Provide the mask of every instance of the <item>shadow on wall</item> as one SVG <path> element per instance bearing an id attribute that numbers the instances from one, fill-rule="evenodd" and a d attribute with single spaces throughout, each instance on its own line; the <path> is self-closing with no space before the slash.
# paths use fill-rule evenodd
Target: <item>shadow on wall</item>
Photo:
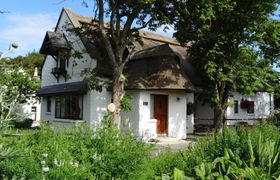
<path id="1" fill-rule="evenodd" d="M 129 119 L 130 118 L 123 118 L 121 121 L 121 127 L 120 127 L 122 131 L 127 132 L 131 131 L 135 133 L 135 135 L 138 135 L 139 126 L 139 122 L 138 124 L 134 119 L 134 121 Z"/>

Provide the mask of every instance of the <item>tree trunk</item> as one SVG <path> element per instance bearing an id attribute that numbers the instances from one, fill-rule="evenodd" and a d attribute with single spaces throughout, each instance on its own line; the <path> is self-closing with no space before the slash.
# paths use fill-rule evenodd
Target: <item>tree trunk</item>
<path id="1" fill-rule="evenodd" d="M 218 133 L 222 133 L 225 120 L 226 105 L 225 107 L 225 105 L 217 104 L 216 106 L 215 104 L 214 111 L 214 127 L 216 132 Z"/>
<path id="2" fill-rule="evenodd" d="M 123 74 L 121 73 L 123 72 L 122 68 L 118 68 L 120 67 L 114 69 L 113 82 L 112 92 L 113 102 L 116 108 L 114 112 L 113 113 L 113 123 L 119 127 L 120 127 L 121 122 L 121 118 L 120 114 L 121 110 L 121 101 L 123 98 L 125 94 L 124 87 L 124 83 L 125 79 Z"/>

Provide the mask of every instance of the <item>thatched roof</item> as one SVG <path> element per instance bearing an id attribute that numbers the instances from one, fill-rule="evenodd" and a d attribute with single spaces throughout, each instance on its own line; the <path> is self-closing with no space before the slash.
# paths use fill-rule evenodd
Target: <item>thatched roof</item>
<path id="1" fill-rule="evenodd" d="M 163 44 L 161 45 L 139 51 L 133 54 L 131 61 L 127 65 L 126 72 L 128 79 L 128 89 L 164 89 L 175 90 L 196 91 L 197 89 L 190 80 L 181 65 L 187 60 L 187 54 L 185 48 L 178 46 L 167 44 Z"/>
<path id="2" fill-rule="evenodd" d="M 174 89 L 179 90 L 194 91 L 198 89 L 191 83 L 196 77 L 194 69 L 188 59 L 186 48 L 180 46 L 180 44 L 174 39 L 150 32 L 140 31 L 141 42 L 133 42 L 134 48 L 130 52 L 132 55 L 130 60 L 126 68 L 126 73 L 128 77 L 128 89 Z M 74 27 L 80 27 L 84 24 L 97 25 L 96 21 L 90 17 L 82 16 L 71 11 L 70 9 L 64 8 L 62 12 L 66 13 Z M 83 37 L 80 37 L 87 51 L 93 59 L 95 58 L 93 45 L 90 41 Z M 107 72 L 111 73 L 112 72 L 110 64 L 106 61 L 102 62 L 98 61 L 96 65 L 102 68 Z"/>
<path id="3" fill-rule="evenodd" d="M 135 42 L 133 43 L 135 47 L 133 48 L 135 49 L 132 50 L 137 51 L 149 48 L 167 43 L 173 45 L 179 45 L 179 44 L 175 39 L 160 35 L 155 33 L 143 31 L 140 31 L 139 36 L 140 34 L 141 40 L 143 42 Z M 87 16 L 83 16 L 75 13 L 68 8 L 63 8 L 63 11 L 66 13 L 74 27 L 80 27 L 84 24 L 92 25 L 93 26 L 97 26 L 97 20 Z M 88 42 L 83 42 L 87 45 L 84 46 L 88 49 L 92 49 L 90 47 L 86 47 L 88 46 Z M 106 23 L 105 26 L 109 27 L 108 23 L 107 25 Z"/>

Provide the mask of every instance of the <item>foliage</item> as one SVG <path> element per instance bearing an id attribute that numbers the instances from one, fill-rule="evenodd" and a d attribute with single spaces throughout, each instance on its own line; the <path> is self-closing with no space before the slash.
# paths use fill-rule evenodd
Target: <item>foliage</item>
<path id="1" fill-rule="evenodd" d="M 28 118 L 25 119 L 21 121 L 14 121 L 13 123 L 14 127 L 18 129 L 23 128 L 27 128 L 25 129 L 31 128 L 33 121 L 32 119 Z"/>
<path id="2" fill-rule="evenodd" d="M 21 110 L 20 103 L 26 103 L 27 101 L 30 103 L 35 100 L 34 98 L 36 90 L 39 88 L 39 82 L 26 73 L 23 69 L 14 64 L 13 60 L 2 59 L 0 63 L 0 123 L 0 138 L 6 134 L 6 130 L 11 126 L 17 121 L 21 121 L 25 119 L 24 115 L 20 112 Z M 2 141 L 1 138 L 0 145 L 0 152 L 1 150 L 0 158 L 0 162 L 16 156 L 18 151 L 10 144 Z"/>
<path id="3" fill-rule="evenodd" d="M 275 126 L 280 127 L 280 109 L 275 109 L 277 110 L 274 110 L 270 118 L 269 117 L 270 120 Z"/>
<path id="4" fill-rule="evenodd" d="M 22 68 L 11 67 L 6 64 L 2 64 L 0 68 L 0 84 L 2 89 L 5 89 L 5 94 L 2 99 L 9 99 L 13 98 L 17 99 L 17 103 L 24 103 L 28 101 L 26 100 L 31 100 L 35 98 L 35 94 L 40 85 L 39 81 L 32 76 L 28 75 Z"/>
<path id="5" fill-rule="evenodd" d="M 73 125 L 73 128 L 66 128 L 42 125 L 42 129 L 38 130 L 33 130 L 33 132 L 19 137 L 10 137 L 9 141 L 15 145 L 13 146 L 25 155 L 22 157 L 18 157 L 0 162 L 0 177 L 10 179 L 14 177 L 18 178 L 33 179 L 114 179 L 127 179 L 135 173 L 137 169 L 142 168 L 144 158 L 149 155 L 149 147 L 145 145 L 143 141 L 136 139 L 135 135 L 122 133 L 116 128 L 107 126 L 109 119 L 107 117 L 102 127 L 98 127 L 94 132 L 86 125 Z"/>
<path id="6" fill-rule="evenodd" d="M 16 68 L 21 67 L 19 68 L 23 68 L 23 69 L 28 75 L 33 76 L 34 74 L 35 67 L 39 68 L 38 69 L 38 74 L 41 74 L 41 67 L 43 63 L 44 59 L 44 57 L 43 55 L 38 53 L 39 52 L 33 52 L 29 53 L 25 56 L 18 56 L 14 58 L 8 58 L 10 59 L 5 58 L 0 61 L 4 61 L 8 66 L 12 66 Z"/>
<path id="7" fill-rule="evenodd" d="M 193 179 L 240 179 L 244 178 L 253 179 L 269 179 L 273 177 L 278 178 L 280 175 L 279 165 L 280 161 L 279 155 L 280 149 L 280 138 L 279 129 L 272 125 L 265 123 L 263 123 L 250 129 L 242 127 L 235 128 L 226 128 L 223 134 L 214 134 L 210 137 L 200 139 L 197 143 L 186 150 L 178 153 L 167 153 L 159 156 L 147 163 L 147 169 L 148 175 L 144 179 L 160 178 L 164 175 L 172 178 Z M 183 173 L 173 169 L 176 168 L 185 172 Z"/>
<path id="8" fill-rule="evenodd" d="M 121 101 L 121 109 L 125 112 L 129 112 L 133 109 L 132 108 L 130 103 L 132 99 L 132 96 L 129 94 L 126 94 Z"/>
<path id="9" fill-rule="evenodd" d="M 22 118 L 23 117 L 16 112 L 16 108 L 18 104 L 18 95 L 14 97 L 8 98 L 6 98 L 6 94 L 8 90 L 8 89 L 4 87 L 0 87 L 0 162 L 1 162 L 10 158 L 12 158 L 16 156 L 17 152 L 15 148 L 10 146 L 10 144 L 2 141 L 2 137 L 6 134 L 6 130 L 10 127 L 15 120 L 18 119 Z"/>
<path id="10" fill-rule="evenodd" d="M 273 86 L 269 85 L 277 79 L 277 74 L 272 69 L 271 63 L 279 61 L 279 38 L 280 33 L 279 29 L 280 21 L 271 19 L 271 14 L 277 10 L 278 0 L 270 0 L 258 1 L 252 0 L 248 1 L 238 0 L 231 1 L 203 0 L 190 0 L 186 1 L 181 1 L 177 7 L 179 15 L 175 23 L 176 32 L 175 37 L 184 45 L 192 44 L 188 50 L 199 73 L 203 76 L 201 84 L 205 85 L 205 89 L 209 90 L 212 104 L 214 107 L 215 127 L 220 131 L 223 125 L 224 114 L 227 107 L 228 98 L 231 96 L 233 91 L 236 91 L 247 94 L 252 95 L 255 90 L 264 89 L 271 91 Z"/>
<path id="11" fill-rule="evenodd" d="M 181 152 L 173 153 L 169 151 L 165 151 L 157 156 L 156 158 L 147 158 L 145 163 L 145 167 L 144 169 L 140 169 L 140 173 L 139 171 L 138 174 L 141 178 L 142 179 L 159 179 L 163 176 L 170 176 L 172 173 L 174 169 L 174 168 L 185 169 L 185 162 L 180 153 Z"/>

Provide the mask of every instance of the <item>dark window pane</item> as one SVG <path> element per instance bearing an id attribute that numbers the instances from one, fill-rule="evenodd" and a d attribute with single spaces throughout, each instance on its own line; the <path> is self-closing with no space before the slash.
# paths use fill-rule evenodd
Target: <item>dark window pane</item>
<path id="1" fill-rule="evenodd" d="M 254 113 L 254 101 L 249 101 L 249 105 L 247 109 L 247 113 L 251 113 L 250 114 Z"/>
<path id="2" fill-rule="evenodd" d="M 51 97 L 47 97 L 47 112 L 51 112 Z"/>
<path id="3" fill-rule="evenodd" d="M 234 102 L 234 112 L 236 115 L 239 111 L 238 101 L 236 99 Z"/>
<path id="4" fill-rule="evenodd" d="M 56 97 L 56 114 L 55 112 L 56 118 L 71 119 L 82 119 L 82 96 L 74 95 L 70 95 L 68 96 L 60 96 Z"/>

